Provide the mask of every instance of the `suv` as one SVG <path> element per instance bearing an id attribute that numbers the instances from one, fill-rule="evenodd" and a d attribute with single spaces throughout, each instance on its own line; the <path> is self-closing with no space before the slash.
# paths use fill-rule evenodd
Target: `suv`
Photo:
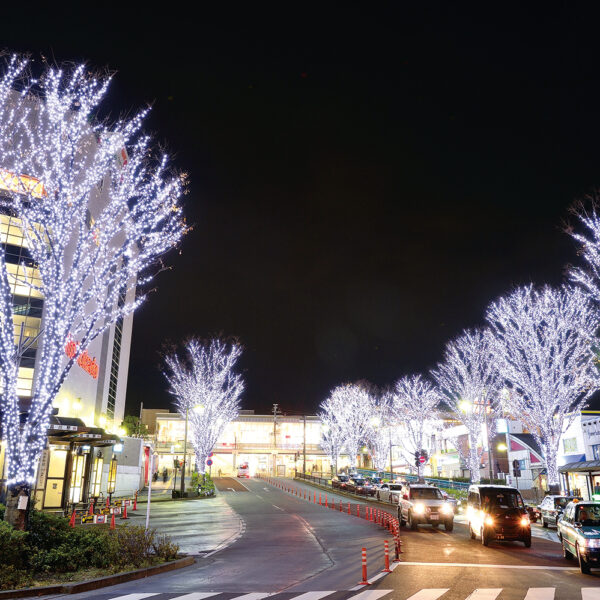
<path id="1" fill-rule="evenodd" d="M 445 501 L 441 491 L 436 487 L 425 484 L 411 484 L 403 487 L 398 507 L 398 519 L 402 527 L 406 523 L 411 529 L 416 530 L 419 524 L 430 524 L 435 528 L 443 521 L 446 531 L 453 531 L 454 512 L 451 504 Z"/>
<path id="2" fill-rule="evenodd" d="M 528 549 L 531 545 L 531 526 L 529 517 L 520 493 L 516 488 L 499 485 L 473 485 L 469 487 L 468 499 L 467 516 L 471 540 L 479 536 L 483 545 L 488 546 L 490 541 L 498 540 L 505 541 L 522 541 Z"/>
<path id="3" fill-rule="evenodd" d="M 541 516 L 542 526 L 546 528 L 550 525 L 558 526 L 558 521 L 566 507 L 570 503 L 577 497 L 571 496 L 547 495 L 538 507 L 538 511 Z M 576 498 L 578 500 L 582 500 L 581 496 Z"/>
<path id="4" fill-rule="evenodd" d="M 349 481 L 349 477 L 346 475 L 341 474 L 336 476 L 332 478 L 332 487 L 335 488 L 342 489 L 346 489 L 347 482 Z"/>
<path id="5" fill-rule="evenodd" d="M 600 504 L 592 502 L 571 502 L 567 506 L 558 524 L 558 534 L 561 541 L 564 557 L 570 559 L 577 556 L 581 572 L 585 574 L 589 574 L 592 567 L 600 567 Z"/>

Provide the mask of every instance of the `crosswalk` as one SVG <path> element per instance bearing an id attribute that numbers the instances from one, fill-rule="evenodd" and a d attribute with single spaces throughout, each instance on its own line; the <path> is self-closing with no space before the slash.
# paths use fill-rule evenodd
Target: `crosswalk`
<path id="1" fill-rule="evenodd" d="M 195 592 L 182 594 L 153 592 L 154 593 L 134 593 L 116 596 L 107 594 L 96 594 L 93 598 L 105 600 L 253 600 L 321 600 L 443 600 L 447 598 L 458 598 L 456 591 L 452 591 L 448 588 L 425 588 L 408 595 L 403 590 L 379 589 L 363 589 L 359 591 L 315 591 L 300 593 L 287 592 L 277 593 L 255 592 L 244 593 L 224 592 Z M 579 600 L 573 595 L 566 596 L 556 593 L 556 587 L 533 587 L 523 591 L 523 595 L 517 595 L 520 600 L 559 600 L 564 597 L 570 600 Z M 503 588 L 479 588 L 460 596 L 466 600 L 501 600 Z M 600 587 L 581 587 L 580 595 L 581 600 L 600 600 Z M 510 597 L 515 597 L 513 589 Z"/>

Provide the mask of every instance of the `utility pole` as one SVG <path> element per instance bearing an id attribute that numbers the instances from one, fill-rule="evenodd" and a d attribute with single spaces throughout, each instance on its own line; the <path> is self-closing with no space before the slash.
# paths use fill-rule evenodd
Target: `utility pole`
<path id="1" fill-rule="evenodd" d="M 188 423 L 188 409 L 186 406 L 185 421 L 184 446 L 184 454 L 183 463 L 181 469 L 180 495 L 181 499 L 184 497 L 185 483 L 185 476 L 187 464 L 187 445 Z"/>
<path id="2" fill-rule="evenodd" d="M 303 414 L 303 474 L 306 474 L 306 414 Z"/>
<path id="3" fill-rule="evenodd" d="M 278 404 L 274 403 L 273 406 L 273 476 L 276 477 L 277 475 L 277 471 L 276 467 L 277 461 L 276 456 L 277 458 L 276 434 L 277 418 Z"/>

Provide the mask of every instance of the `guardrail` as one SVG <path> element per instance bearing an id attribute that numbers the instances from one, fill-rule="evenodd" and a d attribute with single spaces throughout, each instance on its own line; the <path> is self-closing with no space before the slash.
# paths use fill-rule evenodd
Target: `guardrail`
<path id="1" fill-rule="evenodd" d="M 326 478 L 317 476 L 310 474 L 302 473 L 295 470 L 295 477 L 304 479 L 308 481 L 312 481 L 319 484 L 331 487 L 331 478 Z"/>
<path id="2" fill-rule="evenodd" d="M 467 491 L 470 485 L 468 482 L 458 482 L 441 479 L 426 477 L 424 477 L 425 482 L 429 483 L 441 488 L 454 489 Z M 418 481 L 418 476 L 404 473 L 399 473 L 383 472 L 383 476 L 385 478 L 391 479 L 400 477 L 409 481 Z M 374 470 L 366 469 L 357 469 L 358 472 L 366 476 L 370 477 L 382 472 L 378 472 Z"/>

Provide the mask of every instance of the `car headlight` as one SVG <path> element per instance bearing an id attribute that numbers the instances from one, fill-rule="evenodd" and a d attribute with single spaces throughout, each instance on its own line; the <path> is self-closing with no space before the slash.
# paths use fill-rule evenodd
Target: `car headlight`
<path id="1" fill-rule="evenodd" d="M 413 509 L 416 514 L 424 514 L 425 512 L 425 505 L 423 504 L 416 504 Z"/>
<path id="2" fill-rule="evenodd" d="M 441 507 L 441 512 L 445 514 L 452 514 L 453 512 L 453 508 L 448 504 L 443 504 Z"/>
<path id="3" fill-rule="evenodd" d="M 521 519 L 520 523 L 522 527 L 530 526 L 530 520 L 528 516 L 523 516 Z"/>
<path id="4" fill-rule="evenodd" d="M 590 538 L 586 538 L 582 536 L 578 536 L 578 541 L 580 545 L 590 548 L 600 548 L 600 539 Z"/>
<path id="5" fill-rule="evenodd" d="M 489 526 L 493 526 L 494 524 L 494 519 L 490 516 L 489 515 L 485 517 L 484 522 L 485 524 Z"/>

